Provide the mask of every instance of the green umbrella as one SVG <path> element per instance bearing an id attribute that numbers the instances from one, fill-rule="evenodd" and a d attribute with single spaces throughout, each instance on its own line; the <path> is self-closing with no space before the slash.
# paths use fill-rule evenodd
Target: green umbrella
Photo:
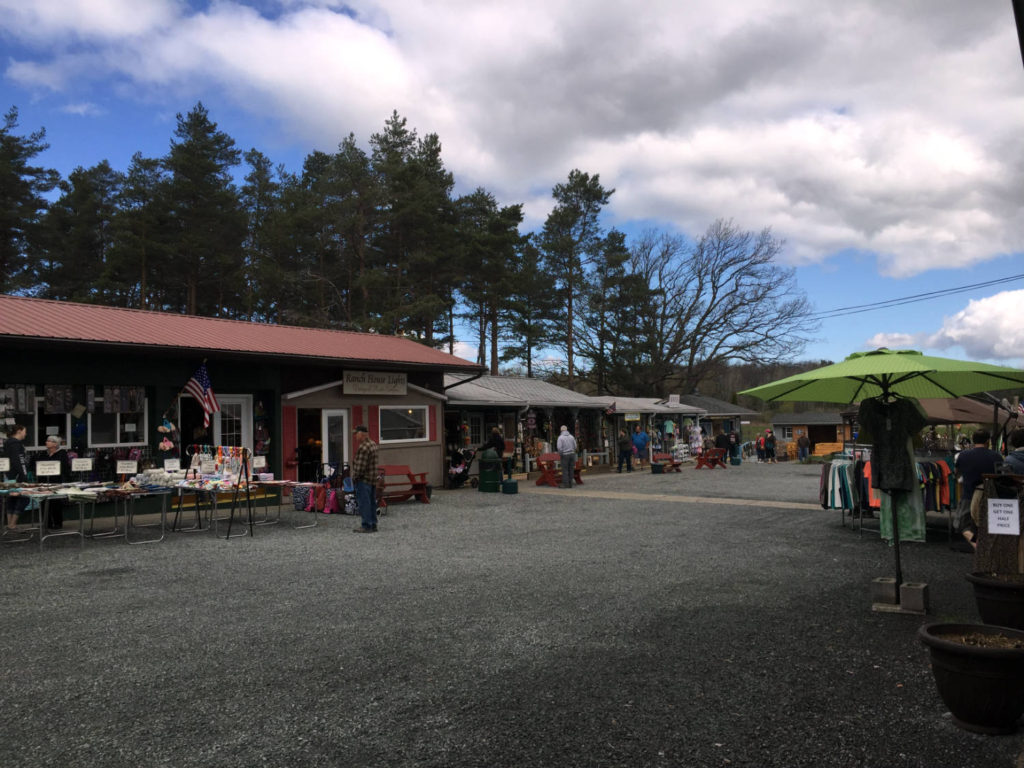
<path id="1" fill-rule="evenodd" d="M 820 402 L 851 403 L 874 397 L 902 396 L 912 398 L 954 398 L 978 392 L 1024 386 L 1024 371 L 994 365 L 927 356 L 912 350 L 891 350 L 882 348 L 869 352 L 851 354 L 842 362 L 812 370 L 740 392 L 760 399 Z M 894 509 L 892 516 L 892 533 L 894 547 L 897 585 L 902 583 L 898 526 Z"/>
<path id="2" fill-rule="evenodd" d="M 1008 389 L 1024 385 L 1024 371 L 994 365 L 929 356 L 913 350 L 891 350 L 883 348 L 869 352 L 851 354 L 842 362 L 798 374 L 738 393 L 768 400 L 850 403 L 868 398 L 893 394 L 915 398 L 951 398 L 989 390 Z"/>

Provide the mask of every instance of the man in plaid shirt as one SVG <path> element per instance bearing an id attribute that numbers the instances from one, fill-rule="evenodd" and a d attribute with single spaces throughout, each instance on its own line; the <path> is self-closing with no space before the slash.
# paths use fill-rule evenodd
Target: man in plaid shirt
<path id="1" fill-rule="evenodd" d="M 361 527 L 353 529 L 356 533 L 369 533 L 377 531 L 377 523 L 375 489 L 378 471 L 377 456 L 377 445 L 370 439 L 367 426 L 360 425 L 355 428 L 354 435 L 356 450 L 351 466 L 351 472 L 357 501 L 362 521 Z"/>

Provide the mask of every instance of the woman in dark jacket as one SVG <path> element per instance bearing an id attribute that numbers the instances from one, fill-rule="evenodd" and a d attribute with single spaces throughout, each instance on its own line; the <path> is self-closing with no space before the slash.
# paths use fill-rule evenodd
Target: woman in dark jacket
<path id="1" fill-rule="evenodd" d="M 499 459 L 502 458 L 505 446 L 505 440 L 499 428 L 495 425 L 492 429 L 488 439 L 481 447 L 481 451 L 489 448 L 495 451 Z M 504 475 L 504 461 L 499 463 L 502 470 L 502 478 Z"/>
<path id="2" fill-rule="evenodd" d="M 7 479 L 20 483 L 28 482 L 28 464 L 23 442 L 28 429 L 23 425 L 15 424 L 9 432 L 4 444 L 4 455 L 9 461 L 9 467 L 7 473 Z M 29 498 L 20 496 L 7 496 L 6 503 L 7 520 L 6 527 L 7 531 L 15 530 L 21 515 L 29 503 Z"/>

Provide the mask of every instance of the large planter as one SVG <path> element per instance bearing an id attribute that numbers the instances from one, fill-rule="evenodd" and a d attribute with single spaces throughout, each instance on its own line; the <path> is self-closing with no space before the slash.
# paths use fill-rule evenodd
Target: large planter
<path id="1" fill-rule="evenodd" d="M 952 714 L 955 723 L 966 730 L 987 734 L 1007 734 L 1016 730 L 1018 720 L 1024 712 L 1024 632 L 1010 628 L 977 624 L 931 624 L 922 626 L 918 631 L 919 639 L 929 648 L 932 668 L 940 696 Z M 993 638 L 1002 638 L 1008 647 L 986 647 L 970 644 L 972 637 L 975 641 L 984 642 Z"/>
<path id="2" fill-rule="evenodd" d="M 987 624 L 1024 630 L 1024 578 L 1017 576 L 1002 576 L 994 574 L 976 573 L 967 574 L 967 578 L 974 586 L 976 602 L 982 621 Z"/>

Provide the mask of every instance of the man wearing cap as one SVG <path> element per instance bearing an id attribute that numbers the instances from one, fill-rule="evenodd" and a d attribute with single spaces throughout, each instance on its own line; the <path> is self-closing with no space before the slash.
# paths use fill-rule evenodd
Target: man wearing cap
<path id="1" fill-rule="evenodd" d="M 370 439 L 367 426 L 361 425 L 356 427 L 354 432 L 355 452 L 351 467 L 351 471 L 357 503 L 361 517 L 361 526 L 353 530 L 359 533 L 371 533 L 377 531 L 377 523 L 375 489 L 378 471 L 377 456 L 377 445 Z"/>
<path id="2" fill-rule="evenodd" d="M 566 425 L 560 426 L 560 434 L 556 443 L 556 447 L 561 459 L 562 477 L 561 487 L 565 488 L 572 488 L 572 484 L 575 466 L 577 449 L 577 444 L 574 437 L 569 433 Z"/>

